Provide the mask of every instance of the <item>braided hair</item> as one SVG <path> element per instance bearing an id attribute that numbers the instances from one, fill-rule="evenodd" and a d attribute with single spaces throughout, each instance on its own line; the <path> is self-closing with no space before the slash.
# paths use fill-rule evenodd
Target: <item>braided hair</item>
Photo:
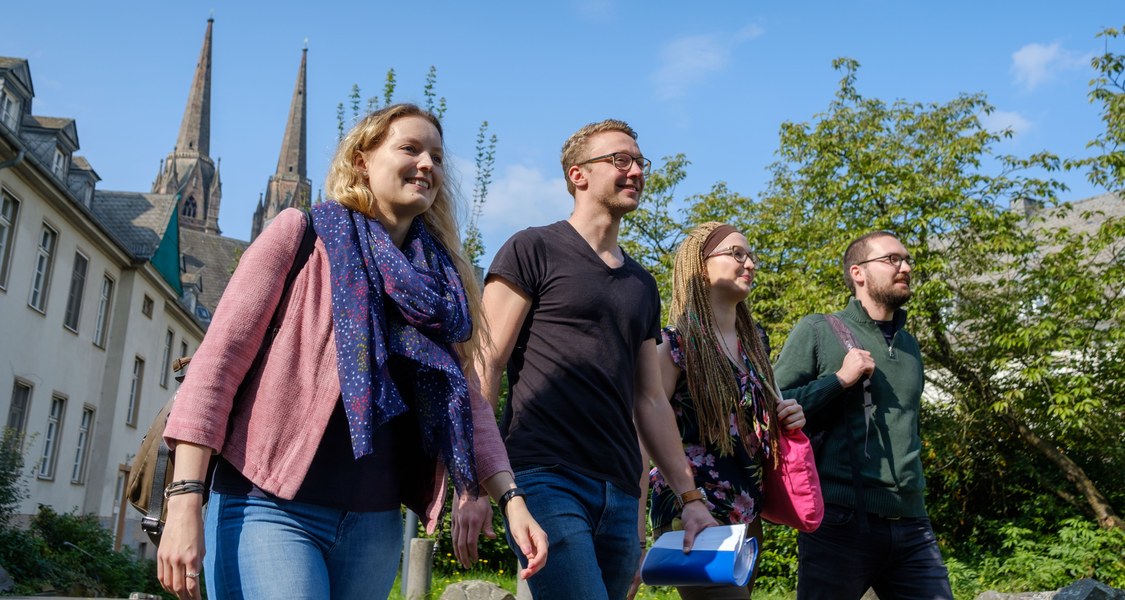
<path id="1" fill-rule="evenodd" d="M 723 224 L 710 221 L 690 231 L 675 256 L 670 320 L 683 336 L 684 369 L 690 394 L 695 406 L 702 441 L 718 448 L 721 456 L 733 455 L 733 442 L 729 430 L 729 414 L 735 414 L 739 434 L 745 444 L 754 430 L 752 421 L 754 417 L 743 404 L 742 395 L 728 359 L 719 349 L 709 283 L 707 279 L 703 247 L 709 235 Z M 777 409 L 778 396 L 771 365 L 747 304 L 744 300 L 736 305 L 736 330 L 739 343 L 763 383 L 764 410 L 768 427 L 769 453 L 777 464 L 779 431 Z"/>

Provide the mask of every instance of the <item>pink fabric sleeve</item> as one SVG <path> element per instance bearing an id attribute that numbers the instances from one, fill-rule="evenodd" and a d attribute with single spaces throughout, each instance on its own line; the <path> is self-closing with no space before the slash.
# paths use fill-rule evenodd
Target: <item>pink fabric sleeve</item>
<path id="1" fill-rule="evenodd" d="M 482 482 L 492 476 L 503 471 L 511 472 L 511 468 L 505 447 L 499 432 L 494 410 L 490 404 L 479 391 L 479 386 L 474 375 L 468 375 L 469 387 L 473 413 L 473 426 L 474 448 L 478 480 Z"/>
<path id="2" fill-rule="evenodd" d="M 172 448 L 177 440 L 208 446 L 218 452 L 222 451 L 234 397 L 258 352 L 283 291 L 285 279 L 294 259 L 304 231 L 305 218 L 299 210 L 287 210 L 282 212 L 242 255 L 218 305 L 203 341 L 192 359 L 186 378 L 178 392 L 164 433 L 165 439 Z"/>

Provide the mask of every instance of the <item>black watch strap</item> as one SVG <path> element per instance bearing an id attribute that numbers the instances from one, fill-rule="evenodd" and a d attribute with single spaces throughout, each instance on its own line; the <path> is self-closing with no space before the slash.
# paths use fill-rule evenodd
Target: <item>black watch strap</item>
<path id="1" fill-rule="evenodd" d="M 514 487 L 507 490 L 499 499 L 497 503 L 502 515 L 507 518 L 506 508 L 511 499 L 515 497 L 526 497 L 526 492 L 518 487 Z"/>

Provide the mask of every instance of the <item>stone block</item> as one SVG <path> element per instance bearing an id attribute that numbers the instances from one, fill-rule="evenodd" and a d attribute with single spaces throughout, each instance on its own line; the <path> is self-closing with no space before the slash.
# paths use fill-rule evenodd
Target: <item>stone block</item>
<path id="1" fill-rule="evenodd" d="M 506 590 L 492 583 L 479 580 L 468 580 L 449 585 L 441 595 L 439 600 L 515 600 L 514 596 Z"/>

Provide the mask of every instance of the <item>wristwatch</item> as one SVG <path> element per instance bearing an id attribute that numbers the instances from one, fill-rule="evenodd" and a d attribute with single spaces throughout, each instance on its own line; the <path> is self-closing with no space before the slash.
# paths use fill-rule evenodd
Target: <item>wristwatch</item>
<path id="1" fill-rule="evenodd" d="M 675 505 L 678 510 L 682 510 L 687 503 L 695 501 L 706 501 L 706 492 L 703 487 L 699 487 L 684 492 L 684 493 L 675 495 Z"/>
<path id="2" fill-rule="evenodd" d="M 511 499 L 515 497 L 526 497 L 525 491 L 518 487 L 514 487 L 507 490 L 500 498 L 497 503 L 502 515 L 507 518 L 506 508 Z"/>

